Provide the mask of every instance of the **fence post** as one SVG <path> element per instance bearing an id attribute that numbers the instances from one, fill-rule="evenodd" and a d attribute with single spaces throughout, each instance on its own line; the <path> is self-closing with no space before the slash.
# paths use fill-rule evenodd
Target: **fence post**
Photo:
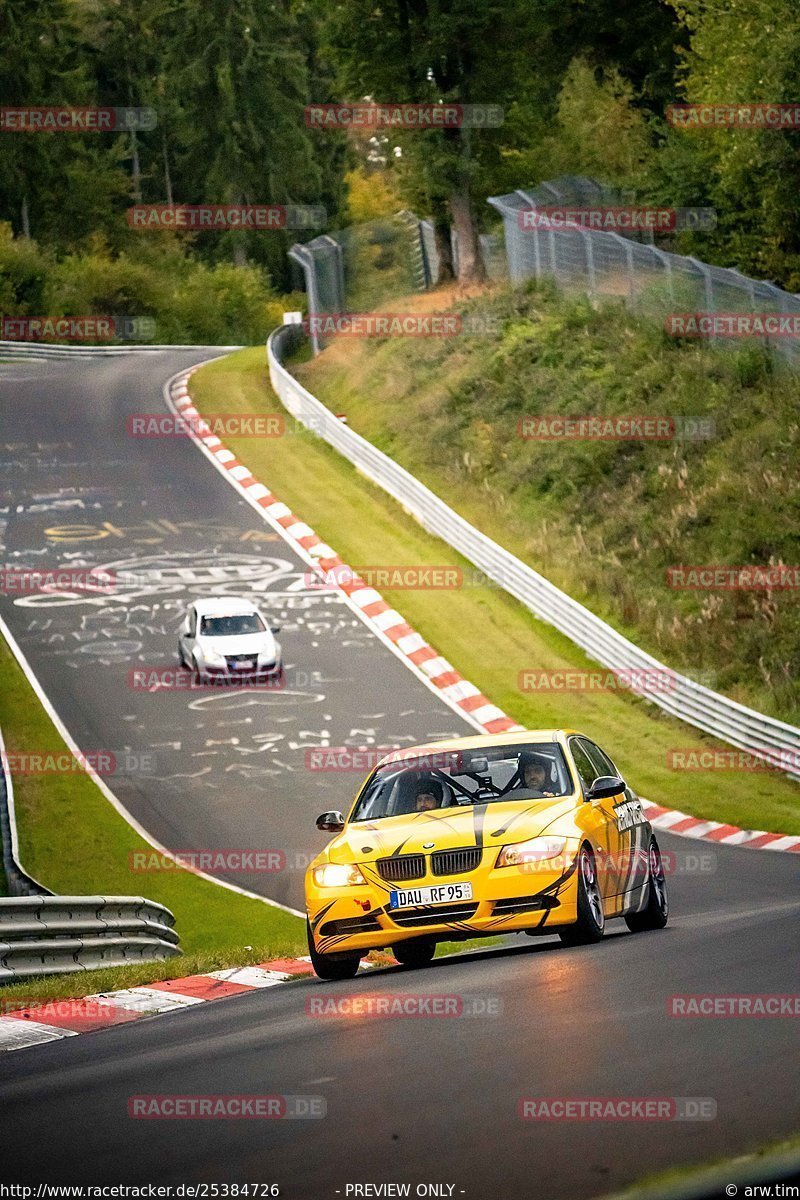
<path id="1" fill-rule="evenodd" d="M 319 298 L 316 275 L 316 264 L 312 256 L 302 244 L 296 244 L 290 248 L 288 253 L 290 258 L 301 266 L 305 278 L 308 301 L 309 319 L 320 313 Z M 309 326 L 309 333 L 313 356 L 318 355 L 321 348 L 314 322 L 310 319 Z"/>
<path id="2" fill-rule="evenodd" d="M 534 265 L 535 279 L 541 280 L 541 261 L 539 237 L 539 228 L 535 223 L 532 229 L 534 240 L 533 244 L 534 256 Z M 526 204 L 535 212 L 537 208 L 537 202 L 530 193 L 518 188 L 516 194 L 522 197 Z M 524 232 L 523 227 L 519 225 L 519 214 L 521 210 L 517 209 L 516 214 L 519 232 Z"/>
<path id="3" fill-rule="evenodd" d="M 710 270 L 708 266 L 692 256 L 687 256 L 687 261 L 692 263 L 698 270 L 702 276 L 704 284 L 704 290 L 706 307 L 706 311 L 710 313 L 716 313 L 715 299 L 712 279 Z M 718 341 L 716 334 L 712 331 L 710 338 L 711 341 Z"/>
<path id="4" fill-rule="evenodd" d="M 337 304 L 337 311 L 341 312 L 345 312 L 347 307 L 345 281 L 343 253 L 341 244 L 329 235 L 322 235 L 319 240 L 329 243 L 333 248 L 336 276 Z"/>
<path id="5" fill-rule="evenodd" d="M 580 227 L 579 226 L 584 245 L 589 287 L 588 288 L 588 295 L 593 296 L 596 291 L 596 279 L 595 274 L 594 251 L 592 241 L 592 233 Z"/>
<path id="6" fill-rule="evenodd" d="M 658 258 L 661 262 L 665 272 L 667 280 L 670 303 L 674 305 L 675 300 L 674 287 L 674 283 L 671 260 L 671 256 L 666 252 L 654 246 L 649 247 L 650 252 Z"/>

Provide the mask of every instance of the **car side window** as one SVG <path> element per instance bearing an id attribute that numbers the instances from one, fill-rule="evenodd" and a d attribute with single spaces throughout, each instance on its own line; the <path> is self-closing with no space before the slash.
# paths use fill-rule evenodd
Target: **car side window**
<path id="1" fill-rule="evenodd" d="M 571 739 L 569 744 L 573 759 L 584 791 L 592 785 L 598 774 L 594 767 L 585 750 L 577 739 Z"/>
<path id="2" fill-rule="evenodd" d="M 618 772 L 615 766 L 604 752 L 594 743 L 585 738 L 580 741 L 581 747 L 586 753 L 596 771 L 597 776 L 617 776 Z"/>
<path id="3" fill-rule="evenodd" d="M 197 625 L 197 614 L 195 609 L 191 607 L 189 614 L 189 627 L 188 631 L 190 637 L 195 637 Z"/>

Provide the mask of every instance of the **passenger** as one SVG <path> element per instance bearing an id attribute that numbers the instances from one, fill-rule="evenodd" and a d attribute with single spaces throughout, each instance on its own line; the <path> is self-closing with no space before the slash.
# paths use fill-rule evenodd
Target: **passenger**
<path id="1" fill-rule="evenodd" d="M 442 807 L 443 801 L 443 791 L 441 783 L 436 779 L 432 777 L 420 782 L 417 786 L 415 808 L 416 812 L 430 811 Z"/>

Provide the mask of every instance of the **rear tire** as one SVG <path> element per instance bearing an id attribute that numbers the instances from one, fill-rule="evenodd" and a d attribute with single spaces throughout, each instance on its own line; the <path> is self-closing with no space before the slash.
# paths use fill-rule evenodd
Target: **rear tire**
<path id="1" fill-rule="evenodd" d="M 596 943 L 604 936 L 605 918 L 602 896 L 600 892 L 594 855 L 588 845 L 584 844 L 580 849 L 577 868 L 578 882 L 577 920 L 574 924 L 558 931 L 563 944 L 569 946 L 583 945 Z"/>
<path id="2" fill-rule="evenodd" d="M 626 924 L 631 932 L 641 932 L 665 928 L 668 922 L 669 906 L 664 869 L 659 847 L 655 837 L 651 837 L 648 853 L 649 874 L 647 888 L 647 902 L 645 908 L 639 912 L 626 914 L 624 918 Z"/>
<path id="3" fill-rule="evenodd" d="M 436 948 L 436 941 L 432 938 L 417 938 L 398 943 L 392 947 L 392 953 L 399 964 L 412 969 L 421 968 L 430 964 L 434 957 Z"/>
<path id="4" fill-rule="evenodd" d="M 309 922 L 307 920 L 307 934 L 309 953 L 314 971 L 319 978 L 327 981 L 344 980 L 354 978 L 358 970 L 361 959 L 361 955 L 336 957 L 317 951 L 314 942 Z"/>

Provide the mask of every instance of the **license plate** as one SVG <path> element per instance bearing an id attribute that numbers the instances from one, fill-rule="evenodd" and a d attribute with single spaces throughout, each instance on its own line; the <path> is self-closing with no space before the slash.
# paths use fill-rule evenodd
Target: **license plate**
<path id="1" fill-rule="evenodd" d="M 459 883 L 458 884 L 442 885 L 411 889 L 393 890 L 390 894 L 390 908 L 395 909 L 414 907 L 429 904 L 441 904 L 472 899 L 472 883 Z"/>
<path id="2" fill-rule="evenodd" d="M 254 661 L 248 660 L 235 662 L 233 665 L 235 670 L 250 670 L 254 669 L 255 665 Z"/>

